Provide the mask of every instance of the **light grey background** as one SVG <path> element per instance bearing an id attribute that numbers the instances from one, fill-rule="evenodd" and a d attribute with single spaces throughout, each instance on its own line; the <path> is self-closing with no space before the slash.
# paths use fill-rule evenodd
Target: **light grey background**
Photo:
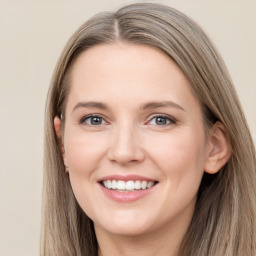
<path id="1" fill-rule="evenodd" d="M 99 11 L 108 10 L 115 10 L 125 4 L 136 1 L 98 0 L 85 1 L 67 0 L 34 0 L 26 1 L 0 0 L 0 162 L 0 256 L 32 256 L 39 255 L 39 244 L 42 179 L 43 133 L 43 121 L 45 100 L 52 73 L 57 60 L 64 45 L 72 33 L 88 18 Z M 250 0 L 177 0 L 175 1 L 157 1 L 174 7 L 186 13 L 200 24 L 207 32 L 215 43 L 224 58 L 232 76 L 239 95 L 252 132 L 256 136 L 256 41 L 256 0 Z"/>

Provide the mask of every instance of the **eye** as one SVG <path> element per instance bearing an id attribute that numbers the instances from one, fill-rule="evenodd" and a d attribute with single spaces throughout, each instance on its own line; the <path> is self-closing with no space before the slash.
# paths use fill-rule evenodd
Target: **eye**
<path id="1" fill-rule="evenodd" d="M 147 123 L 151 125 L 164 126 L 170 124 L 175 124 L 176 122 L 175 120 L 171 118 L 164 115 L 160 115 L 156 116 L 150 119 L 151 120 Z"/>
<path id="2" fill-rule="evenodd" d="M 82 118 L 81 123 L 86 123 L 84 124 L 89 125 L 96 126 L 106 124 L 106 121 L 100 116 L 95 115 L 91 115 L 89 116 L 84 116 L 86 117 Z"/>

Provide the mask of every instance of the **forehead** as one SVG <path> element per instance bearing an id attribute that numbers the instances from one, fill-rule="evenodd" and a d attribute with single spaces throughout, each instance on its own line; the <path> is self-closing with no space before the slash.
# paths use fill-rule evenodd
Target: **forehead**
<path id="1" fill-rule="evenodd" d="M 136 101 L 141 100 L 150 101 L 154 98 L 165 101 L 171 99 L 177 100 L 185 104 L 188 99 L 192 99 L 196 101 L 195 97 L 191 94 L 191 86 L 181 70 L 173 60 L 166 54 L 160 50 L 154 47 L 143 45 L 139 45 L 120 43 L 115 44 L 104 44 L 95 46 L 85 51 L 78 57 L 73 66 L 71 73 L 71 84 L 70 97 L 73 100 L 91 100 L 104 101 L 108 96 L 124 101 L 129 100 Z"/>
<path id="2" fill-rule="evenodd" d="M 110 74 L 118 69 L 119 72 L 123 71 L 130 74 L 141 73 L 150 69 L 155 72 L 164 71 L 176 73 L 175 77 L 180 76 L 184 77 L 184 76 L 181 70 L 171 58 L 161 50 L 155 47 L 146 45 L 140 45 L 118 42 L 120 43 L 107 44 L 103 44 L 97 45 L 81 53 L 75 62 L 72 69 L 73 79 L 75 79 L 77 73 L 96 69 L 104 74 Z"/>

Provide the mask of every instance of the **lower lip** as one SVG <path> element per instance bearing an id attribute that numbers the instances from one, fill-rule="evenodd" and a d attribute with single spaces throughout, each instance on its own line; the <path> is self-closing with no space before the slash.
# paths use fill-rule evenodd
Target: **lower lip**
<path id="1" fill-rule="evenodd" d="M 129 192 L 120 192 L 117 190 L 108 189 L 103 186 L 100 183 L 100 186 L 105 195 L 109 198 L 116 201 L 121 202 L 132 202 L 140 199 L 151 193 L 154 188 L 156 185 L 153 186 L 148 189 L 142 190 L 137 190 Z"/>

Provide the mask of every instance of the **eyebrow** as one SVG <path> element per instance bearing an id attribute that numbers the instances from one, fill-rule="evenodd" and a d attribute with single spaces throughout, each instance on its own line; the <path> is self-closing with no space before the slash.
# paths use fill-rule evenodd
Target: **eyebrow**
<path id="1" fill-rule="evenodd" d="M 104 110 L 108 108 L 106 104 L 99 102 L 89 101 L 91 102 L 78 102 L 75 106 L 72 111 L 73 113 L 76 109 L 81 108 L 93 108 L 104 109 Z"/>
<path id="2" fill-rule="evenodd" d="M 162 101 L 160 102 L 151 102 L 147 103 L 141 107 L 143 108 L 141 109 L 151 109 L 165 107 L 173 107 L 183 111 L 185 111 L 185 109 L 183 107 L 176 103 L 172 101 L 166 101 L 162 102 Z"/>
<path id="3" fill-rule="evenodd" d="M 172 101 L 166 101 L 162 102 L 150 102 L 145 104 L 140 108 L 144 110 L 149 109 L 151 109 L 165 107 L 173 107 L 183 111 L 185 111 L 185 109 L 183 107 L 176 103 Z M 108 109 L 107 105 L 101 102 L 98 102 L 90 101 L 88 102 L 78 102 L 73 109 L 72 112 L 79 108 L 96 108 L 105 110 Z"/>

